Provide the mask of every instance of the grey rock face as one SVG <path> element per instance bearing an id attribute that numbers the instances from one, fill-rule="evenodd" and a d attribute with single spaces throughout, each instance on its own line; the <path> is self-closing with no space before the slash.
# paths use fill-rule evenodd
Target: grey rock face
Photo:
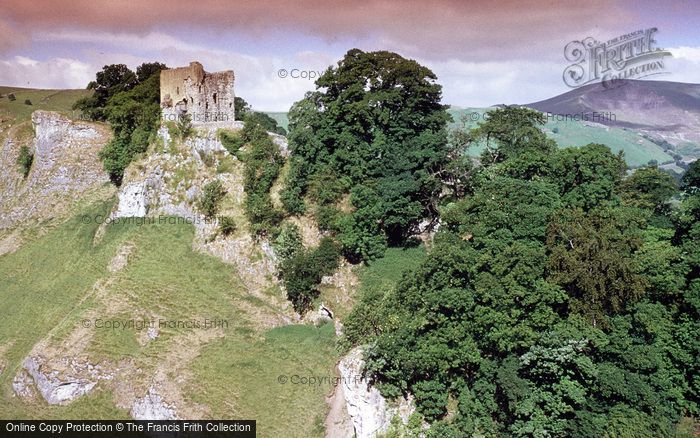
<path id="1" fill-rule="evenodd" d="M 386 400 L 375 387 L 369 385 L 368 380 L 362 377 L 362 371 L 364 364 L 362 347 L 357 347 L 341 360 L 338 366 L 341 376 L 341 380 L 343 387 L 343 392 L 347 405 L 347 410 L 352 420 L 357 438 L 367 438 L 374 437 L 387 431 L 393 417 L 398 414 L 405 425 L 408 421 L 408 417 L 416 410 L 411 399 L 401 399 L 397 407 L 389 406 Z"/>
<path id="2" fill-rule="evenodd" d="M 131 413 L 134 420 L 175 420 L 179 419 L 173 407 L 167 404 L 157 392 L 154 387 L 150 387 L 147 395 L 142 398 L 137 399 L 132 406 Z"/>
<path id="3" fill-rule="evenodd" d="M 57 113 L 38 110 L 31 115 L 35 136 L 33 140 L 20 145 L 12 132 L 0 146 L 0 228 L 10 228 L 31 218 L 49 218 L 61 212 L 87 192 L 95 189 L 110 181 L 97 155 L 112 135 L 106 125 L 80 121 L 73 121 Z M 30 171 L 25 179 L 20 172 L 16 161 L 21 145 L 28 146 L 35 157 Z"/>
<path id="4" fill-rule="evenodd" d="M 99 369 L 91 365 L 83 365 L 87 369 L 89 366 L 92 375 L 90 380 L 84 377 L 70 378 L 66 380 L 61 380 L 56 372 L 50 372 L 46 373 L 41 370 L 43 364 L 41 359 L 37 357 L 28 357 L 23 364 L 24 368 L 33 381 L 36 387 L 39 392 L 49 404 L 65 404 L 84 394 L 88 393 L 97 383 L 100 378 L 110 378 L 107 376 L 99 376 Z M 26 378 L 22 378 L 18 376 L 15 380 L 17 383 L 15 390 L 18 394 L 28 392 L 28 382 Z"/>

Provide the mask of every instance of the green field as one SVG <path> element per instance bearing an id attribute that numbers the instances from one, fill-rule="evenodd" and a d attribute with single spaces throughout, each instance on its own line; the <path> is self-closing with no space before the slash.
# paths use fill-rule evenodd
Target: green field
<path id="1" fill-rule="evenodd" d="M 129 418 L 129 411 L 115 406 L 120 399 L 112 384 L 101 382 L 88 394 L 65 406 L 50 406 L 40 397 L 26 402 L 13 394 L 12 381 L 36 342 L 49 339 L 51 346 L 60 346 L 75 355 L 87 355 L 92 363 L 120 364 L 126 367 L 129 381 L 142 395 L 152 378 L 160 372 L 177 385 L 186 406 L 203 406 L 203 416 L 211 418 L 257 418 L 260 436 L 279 436 L 291 425 L 294 432 L 287 436 L 322 436 L 326 397 L 332 390 L 331 386 L 285 385 L 278 382 L 279 375 L 333 376 L 337 357 L 333 327 L 289 326 L 269 330 L 258 318 L 271 310 L 268 304 L 247 294 L 233 268 L 208 255 L 192 251 L 193 226 L 186 224 L 154 223 L 150 224 L 126 223 L 110 225 L 99 243 L 93 243 L 98 224 L 84 222 L 86 217 L 109 213 L 113 199 L 91 207 L 81 214 L 21 247 L 18 251 L 0 257 L 0 300 L 3 304 L 5 318 L 0 328 L 0 418 Z M 186 328 L 162 328 L 157 338 L 144 344 L 138 340 L 145 334 L 135 328 L 123 330 L 91 329 L 86 347 L 71 344 L 84 319 L 147 319 L 153 315 L 168 321 L 222 320 L 228 323 L 216 336 Z M 126 267 L 111 273 L 107 268 L 119 248 L 132 247 Z"/>
<path id="2" fill-rule="evenodd" d="M 18 123 L 29 119 L 33 111 L 40 110 L 56 111 L 66 115 L 73 115 L 72 106 L 75 101 L 83 97 L 90 95 L 92 91 L 81 89 L 51 90 L 33 89 L 14 87 L 6 87 L 0 86 L 0 116 L 9 116 L 17 119 Z M 8 96 L 10 94 L 14 94 L 16 98 L 13 102 Z M 31 105 L 24 102 L 28 99 L 31 103 Z"/>

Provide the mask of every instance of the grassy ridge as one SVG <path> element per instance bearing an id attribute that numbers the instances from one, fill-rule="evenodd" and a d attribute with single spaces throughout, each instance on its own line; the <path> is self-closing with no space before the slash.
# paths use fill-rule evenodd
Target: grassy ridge
<path id="1" fill-rule="evenodd" d="M 71 115 L 74 102 L 81 98 L 91 94 L 92 90 L 80 89 L 50 90 L 13 87 L 0 87 L 0 93 L 3 97 L 0 98 L 0 115 L 10 116 L 19 122 L 29 120 L 32 112 L 36 110 L 41 110 L 56 111 L 66 115 Z M 16 100 L 11 101 L 7 95 L 11 93 L 15 94 Z M 31 100 L 31 105 L 24 104 L 26 99 Z"/>

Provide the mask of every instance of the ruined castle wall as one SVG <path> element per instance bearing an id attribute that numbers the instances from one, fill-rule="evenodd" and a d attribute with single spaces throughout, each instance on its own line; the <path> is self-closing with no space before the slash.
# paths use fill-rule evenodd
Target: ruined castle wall
<path id="1" fill-rule="evenodd" d="M 234 100 L 234 71 L 226 71 L 214 73 L 206 73 L 200 63 L 193 62 L 187 67 L 165 70 L 161 71 L 161 101 L 162 113 L 165 120 L 176 120 L 181 114 L 189 114 L 193 124 L 231 122 L 235 121 Z"/>

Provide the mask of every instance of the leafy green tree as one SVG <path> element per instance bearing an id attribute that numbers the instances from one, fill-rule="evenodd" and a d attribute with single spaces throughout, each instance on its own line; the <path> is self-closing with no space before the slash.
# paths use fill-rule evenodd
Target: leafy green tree
<path id="1" fill-rule="evenodd" d="M 101 71 L 97 72 L 96 79 L 88 84 L 87 88 L 94 91 L 93 95 L 78 100 L 74 105 L 74 109 L 80 110 L 93 120 L 106 121 L 108 117 L 106 107 L 109 99 L 119 93 L 128 91 L 135 87 L 139 82 L 136 74 L 123 64 L 113 64 L 109 65 L 105 65 Z"/>
<path id="2" fill-rule="evenodd" d="M 296 251 L 288 258 L 283 261 L 280 268 L 280 274 L 287 292 L 288 298 L 292 303 L 296 311 L 303 314 L 310 306 L 312 302 L 319 294 L 318 287 L 323 276 L 331 274 L 338 267 L 340 254 L 337 244 L 329 237 L 324 237 L 320 242 L 318 247 L 311 249 L 301 249 Z"/>
<path id="3" fill-rule="evenodd" d="M 167 67 L 165 64 L 158 62 L 152 62 L 150 63 L 144 63 L 137 67 L 136 72 L 136 76 L 138 83 L 142 83 L 147 80 L 154 75 L 160 75 L 160 71 L 167 69 Z"/>
<path id="4" fill-rule="evenodd" d="M 94 111 L 100 115 L 101 119 L 109 122 L 114 135 L 112 140 L 100 151 L 100 157 L 106 170 L 115 184 L 120 185 L 126 168 L 137 155 L 145 152 L 150 142 L 154 140 L 156 131 L 160 121 L 160 77 L 158 68 L 164 65 L 157 63 L 144 64 L 137 69 L 142 77 L 149 71 L 151 75 L 137 84 L 136 75 L 131 72 L 125 72 L 121 67 L 116 69 L 110 66 L 106 66 L 102 73 L 97 75 L 99 81 L 106 82 L 106 77 L 115 82 L 119 72 L 126 83 L 118 83 L 108 88 L 100 85 L 100 93 L 96 90 L 94 95 L 88 99 L 97 99 L 91 103 L 85 103 L 81 108 L 88 111 Z M 108 100 L 101 104 L 103 98 Z"/>
<path id="5" fill-rule="evenodd" d="M 625 174 L 626 166 L 622 152 L 617 155 L 613 154 L 607 146 L 599 144 L 589 144 L 582 147 L 560 149 L 554 159 L 554 167 L 551 179 L 559 184 L 562 198 L 566 205 L 574 208 L 578 207 L 587 210 L 603 202 L 614 202 L 616 188 Z"/>
<path id="6" fill-rule="evenodd" d="M 677 191 L 677 187 L 673 178 L 668 174 L 660 170 L 656 167 L 648 167 L 635 170 L 629 177 L 623 180 L 620 187 L 624 204 L 642 208 L 650 209 L 659 212 L 667 212 L 669 208 L 667 203 L 670 199 Z"/>
<path id="7" fill-rule="evenodd" d="M 114 183 L 118 185 L 121 183 L 125 169 L 137 155 L 146 151 L 149 143 L 153 140 L 160 120 L 159 91 L 159 75 L 153 75 L 147 80 L 129 91 L 120 93 L 113 96 L 104 110 L 105 114 L 114 134 L 113 139 L 99 152 L 105 168 Z"/>
<path id="8" fill-rule="evenodd" d="M 647 284 L 645 278 L 639 275 L 634 253 L 641 248 L 643 242 L 640 229 L 644 225 L 639 210 L 599 209 L 586 213 L 579 209 L 562 211 L 553 219 L 548 228 L 549 270 L 549 280 L 562 286 L 567 292 L 571 299 L 570 303 L 572 311 L 586 316 L 594 326 L 606 323 L 606 317 L 621 312 L 627 303 L 637 300 L 644 294 Z"/>
<path id="9" fill-rule="evenodd" d="M 237 121 L 241 121 L 245 119 L 246 114 L 250 112 L 251 108 L 247 101 L 245 101 L 242 97 L 236 96 L 234 99 L 234 106 L 235 118 Z"/>
<path id="10" fill-rule="evenodd" d="M 550 154 L 557 148 L 554 141 L 546 137 L 539 127 L 545 123 L 546 119 L 544 114 L 528 108 L 511 106 L 504 108 L 499 108 L 488 112 L 486 120 L 480 123 L 472 132 L 472 138 L 477 142 L 481 141 L 486 146 L 480 160 L 486 165 L 503 162 L 508 159 L 534 154 Z"/>
<path id="11" fill-rule="evenodd" d="M 685 191 L 694 192 L 698 192 L 700 189 L 700 162 L 697 160 L 690 164 L 690 165 L 684 174 L 681 181 L 681 189 Z"/>
<path id="12" fill-rule="evenodd" d="M 447 123 L 450 118 L 441 102 L 441 86 L 435 83 L 436 76 L 426 67 L 391 52 L 366 52 L 354 49 L 349 51 L 336 67 L 328 69 L 316 82 L 317 91 L 309 93 L 291 108 L 289 138 L 292 155 L 290 174 L 282 199 L 289 213 L 298 213 L 305 208 L 298 200 L 306 195 L 309 181 L 316 174 L 342 175 L 348 182 L 345 193 L 351 193 L 356 185 L 364 185 L 381 199 L 381 211 L 376 224 L 358 224 L 361 218 L 341 219 L 340 233 L 349 232 L 353 237 L 339 237 L 347 252 L 359 258 L 381 254 L 379 241 L 399 243 L 409 236 L 420 219 L 437 213 L 432 209 L 440 192 L 438 172 L 447 162 Z M 368 252 L 366 241 L 371 241 L 372 250 Z M 370 206 L 355 204 L 358 210 Z"/>

